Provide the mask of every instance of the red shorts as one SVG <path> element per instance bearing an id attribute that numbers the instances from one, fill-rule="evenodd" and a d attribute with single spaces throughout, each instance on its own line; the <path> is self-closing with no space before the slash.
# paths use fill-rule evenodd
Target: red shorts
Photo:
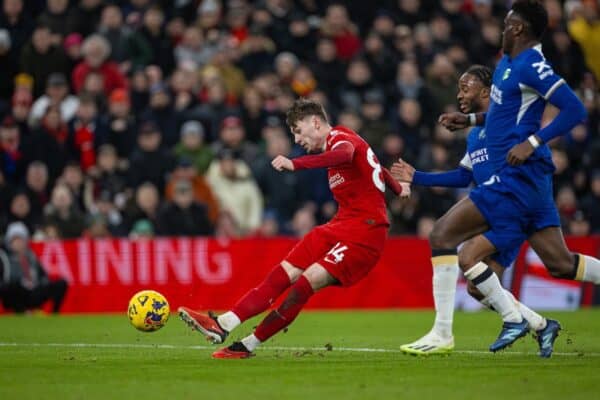
<path id="1" fill-rule="evenodd" d="M 288 254 L 284 259 L 294 266 L 303 270 L 315 263 L 320 264 L 335 278 L 339 281 L 342 286 L 350 286 L 356 283 L 366 276 L 379 260 L 383 250 L 383 245 L 387 237 L 387 227 L 375 227 L 366 231 L 364 236 L 354 237 L 349 241 L 345 235 L 341 235 L 338 229 L 333 229 L 330 225 L 326 224 L 317 227 L 310 231 Z"/>

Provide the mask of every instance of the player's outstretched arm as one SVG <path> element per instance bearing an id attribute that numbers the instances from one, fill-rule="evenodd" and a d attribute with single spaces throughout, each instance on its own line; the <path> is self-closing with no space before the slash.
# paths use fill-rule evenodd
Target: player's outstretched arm
<path id="1" fill-rule="evenodd" d="M 403 182 L 408 182 L 416 185 L 425 186 L 458 187 L 467 187 L 473 180 L 473 176 L 472 171 L 466 168 L 460 167 L 454 170 L 438 173 L 430 173 L 418 171 L 413 167 L 401 159 L 392 165 L 392 176 L 396 179 Z"/>
<path id="2" fill-rule="evenodd" d="M 413 184 L 423 186 L 428 186 L 451 187 L 460 188 L 467 187 L 473 180 L 473 176 L 472 171 L 462 167 L 449 171 L 437 173 L 431 173 L 416 171 L 413 178 Z"/>
<path id="3" fill-rule="evenodd" d="M 466 128 L 470 126 L 483 126 L 485 123 L 486 113 L 477 113 L 465 114 L 458 112 L 447 113 L 441 114 L 437 122 L 441 124 L 448 130 L 453 131 Z"/>
<path id="4" fill-rule="evenodd" d="M 277 171 L 281 171 L 285 170 L 290 171 L 294 171 L 294 165 L 292 161 L 288 158 L 282 155 L 278 155 L 273 159 L 271 163 L 274 169 L 275 168 Z"/>
<path id="5" fill-rule="evenodd" d="M 552 104 L 559 109 L 559 114 L 555 117 L 551 123 L 521 143 L 514 146 L 509 152 L 507 156 L 507 162 L 512 165 L 520 165 L 543 143 L 545 143 L 557 137 L 568 133 L 577 125 L 583 122 L 588 115 L 583 104 L 577 97 L 567 84 L 563 84 L 555 90 L 548 100 Z"/>
<path id="6" fill-rule="evenodd" d="M 343 142 L 338 142 L 331 150 L 315 155 L 310 155 L 298 157 L 292 160 L 294 170 L 310 169 L 315 168 L 326 168 L 333 167 L 352 162 L 355 148 L 353 144 L 344 140 Z"/>

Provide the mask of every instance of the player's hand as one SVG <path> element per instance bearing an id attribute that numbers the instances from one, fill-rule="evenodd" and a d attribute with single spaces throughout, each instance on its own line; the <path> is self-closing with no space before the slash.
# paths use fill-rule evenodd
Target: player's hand
<path id="1" fill-rule="evenodd" d="M 398 161 L 393 164 L 390 171 L 393 178 L 398 181 L 412 183 L 415 171 L 415 168 L 400 158 Z"/>
<path id="2" fill-rule="evenodd" d="M 401 182 L 400 185 L 402 189 L 401 193 L 399 195 L 400 198 L 403 199 L 407 199 L 411 196 L 411 192 L 410 183 L 405 182 Z"/>
<path id="3" fill-rule="evenodd" d="M 453 112 L 449 113 L 445 113 L 440 115 L 438 122 L 442 125 L 447 129 L 451 131 L 467 128 L 469 125 L 469 119 L 468 115 L 458 112 Z"/>
<path id="4" fill-rule="evenodd" d="M 527 158 L 529 158 L 534 151 L 535 150 L 529 141 L 525 140 L 524 142 L 518 144 L 511 148 L 507 156 L 507 160 L 508 164 L 513 165 L 520 165 L 524 163 Z"/>
<path id="5" fill-rule="evenodd" d="M 294 171 L 294 166 L 292 161 L 288 158 L 284 156 L 280 155 L 273 159 L 271 163 L 274 168 L 278 171 L 288 170 L 289 171 Z"/>

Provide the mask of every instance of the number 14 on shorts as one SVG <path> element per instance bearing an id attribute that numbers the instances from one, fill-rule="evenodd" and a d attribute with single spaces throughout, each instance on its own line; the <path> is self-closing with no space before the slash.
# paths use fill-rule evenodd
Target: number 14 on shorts
<path id="1" fill-rule="evenodd" d="M 340 242 L 338 242 L 335 246 L 331 248 L 331 249 L 327 254 L 324 260 L 333 264 L 337 264 L 341 262 L 345 256 L 344 252 L 349 249 L 348 248 L 348 247 Z"/>

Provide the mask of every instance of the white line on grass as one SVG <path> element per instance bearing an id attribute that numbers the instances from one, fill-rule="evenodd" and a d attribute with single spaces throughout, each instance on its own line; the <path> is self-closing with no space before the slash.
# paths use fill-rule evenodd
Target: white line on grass
<path id="1" fill-rule="evenodd" d="M 108 348 L 153 349 L 211 350 L 217 349 L 213 346 L 195 345 L 188 346 L 163 344 L 137 344 L 115 343 L 31 343 L 0 342 L 0 347 L 55 347 L 78 348 Z M 337 347 L 333 346 L 331 351 L 346 352 L 385 353 L 403 353 L 398 349 L 372 348 Z M 265 350 L 288 351 L 327 351 L 326 347 L 310 347 L 266 346 L 261 348 Z M 592 352 L 554 352 L 553 355 L 564 356 L 599 357 L 600 353 Z M 495 355 L 488 351 L 464 350 L 454 350 L 453 353 L 460 354 L 487 355 Z M 513 355 L 534 355 L 534 353 L 517 351 L 505 351 L 500 354 Z"/>

